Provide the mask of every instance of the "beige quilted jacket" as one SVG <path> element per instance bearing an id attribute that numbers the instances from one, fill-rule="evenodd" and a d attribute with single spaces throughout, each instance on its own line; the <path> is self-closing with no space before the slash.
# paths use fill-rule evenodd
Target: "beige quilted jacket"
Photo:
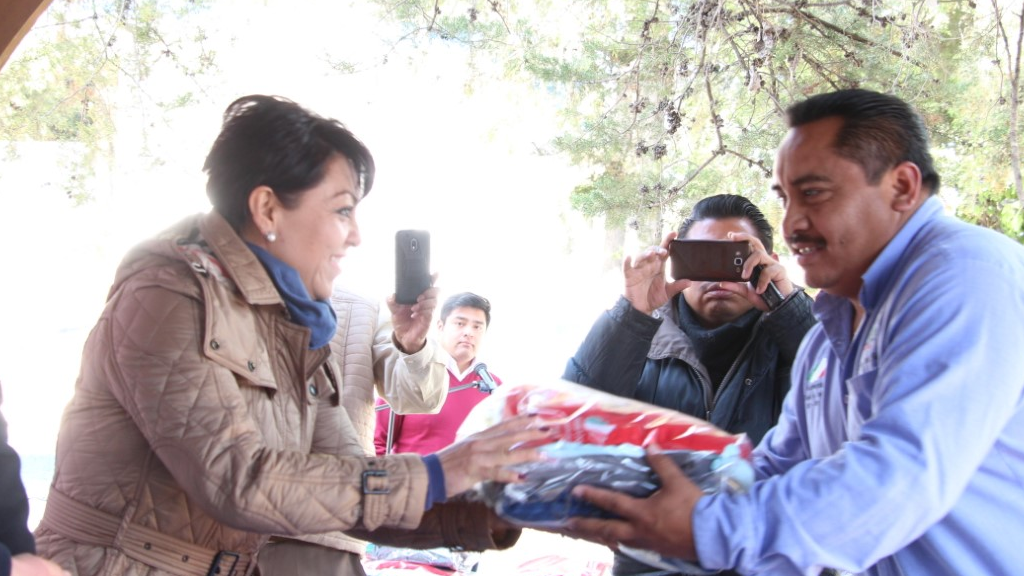
<path id="1" fill-rule="evenodd" d="M 330 300 L 338 319 L 338 329 L 333 341 L 334 350 L 339 355 L 344 389 L 342 403 L 355 429 L 359 443 L 368 457 L 376 454 L 373 442 L 376 423 L 374 408 L 375 394 L 382 396 L 401 413 L 436 413 L 443 405 L 448 388 L 447 356 L 442 347 L 430 338 L 422 350 L 410 356 L 401 352 L 393 344 L 389 310 L 380 308 L 377 303 L 346 290 L 336 288 Z M 297 539 L 355 553 L 364 553 L 365 542 L 338 532 L 326 534 L 304 536 Z"/>
<path id="2" fill-rule="evenodd" d="M 452 502 L 423 513 L 427 482 L 425 468 L 417 455 L 368 458 L 343 407 L 342 371 L 327 347 L 310 352 L 308 330 L 288 321 L 281 298 L 259 261 L 218 214 L 191 217 L 131 251 L 119 267 L 103 313 L 86 341 L 76 393 L 64 412 L 56 453 L 56 471 L 42 522 L 36 533 L 38 552 L 80 575 L 233 575 L 253 572 L 253 556 L 270 534 L 297 535 L 346 529 L 360 536 L 376 528 L 373 539 L 425 546 L 442 545 L 482 549 L 496 546 L 482 506 Z"/>

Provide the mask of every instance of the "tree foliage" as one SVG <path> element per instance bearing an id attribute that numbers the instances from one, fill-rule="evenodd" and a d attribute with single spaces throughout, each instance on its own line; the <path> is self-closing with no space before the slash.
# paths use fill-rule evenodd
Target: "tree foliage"
<path id="1" fill-rule="evenodd" d="M 722 191 L 749 195 L 772 215 L 778 210 L 766 197 L 774 150 L 783 133 L 782 112 L 788 104 L 807 95 L 836 88 L 858 86 L 896 93 L 916 105 L 928 120 L 945 185 L 944 196 L 962 217 L 1024 240 L 1024 185 L 1021 174 L 1021 55 L 1024 42 L 1024 9 L 1019 0 L 590 0 L 374 0 L 395 45 L 464 50 L 477 81 L 523 82 L 541 89 L 560 112 L 562 134 L 541 149 L 553 149 L 592 171 L 571 193 L 571 204 L 586 215 L 605 217 L 610 227 L 633 227 L 644 240 L 657 240 L 697 198 Z M 79 201 L 89 198 L 82 181 L 99 161 L 113 156 L 118 108 L 167 111 L 189 105 L 203 96 L 202 80 L 218 70 L 203 20 L 212 1 L 128 0 L 54 1 L 5 70 L 0 88 L 0 141 L 11 143 L 29 140 L 73 143 L 83 151 L 69 172 L 68 195 Z M 153 89 L 154 77 L 174 77 L 173 90 Z M 330 62 L 336 72 L 351 73 L 360 67 L 347 61 Z M 389 53 L 369 60 L 386 63 Z"/>
<path id="2" fill-rule="evenodd" d="M 718 192 L 739 192 L 755 199 L 772 212 L 774 205 L 765 202 L 774 149 L 783 134 L 782 113 L 788 104 L 814 93 L 853 86 L 896 93 L 919 108 L 929 123 L 945 181 L 960 216 L 1021 239 L 1020 126 L 1020 54 L 1024 16 L 1019 2 L 1002 0 L 938 2 L 919 0 L 817 2 L 806 0 L 584 0 L 557 2 L 453 0 L 376 0 L 389 15 L 407 26 L 403 39 L 431 38 L 497 54 L 511 77 L 539 83 L 557 94 L 565 132 L 552 143 L 576 163 L 592 167 L 593 175 L 572 192 L 572 204 L 585 214 L 606 216 L 611 226 L 630 225 L 651 241 L 678 223 L 680 212 L 697 199 Z"/>
<path id="3" fill-rule="evenodd" d="M 16 143 L 28 141 L 64 143 L 81 152 L 64 171 L 68 176 L 64 186 L 69 197 L 79 203 L 89 199 L 87 180 L 99 162 L 113 158 L 117 115 L 113 112 L 122 104 L 144 101 L 156 110 L 168 110 L 188 105 L 199 84 L 179 85 L 174 91 L 153 90 L 146 81 L 164 68 L 185 79 L 195 79 L 214 70 L 214 54 L 206 48 L 207 39 L 202 26 L 193 19 L 204 12 L 204 1 L 175 2 L 167 0 L 117 0 L 90 2 L 55 0 L 23 43 L 21 54 L 5 65 L 0 90 L 0 142 L 6 142 L 7 155 L 17 154 Z"/>

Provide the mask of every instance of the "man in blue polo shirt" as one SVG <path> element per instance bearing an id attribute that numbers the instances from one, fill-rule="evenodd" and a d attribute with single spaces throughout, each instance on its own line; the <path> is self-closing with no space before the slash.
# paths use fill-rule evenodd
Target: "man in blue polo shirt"
<path id="1" fill-rule="evenodd" d="M 651 463 L 662 477 L 663 489 L 645 501 L 589 487 L 577 493 L 625 520 L 578 519 L 568 531 L 605 544 L 619 543 L 692 560 L 709 569 L 731 568 L 746 574 L 818 574 L 824 567 L 873 575 L 922 575 L 1013 574 L 1024 565 L 1024 373 L 1018 361 L 1024 345 L 1024 248 L 1003 235 L 945 216 L 922 118 L 900 99 L 865 90 L 845 90 L 812 97 L 788 109 L 789 131 L 777 154 L 773 186 L 785 206 L 783 233 L 810 286 L 822 289 L 813 309 L 821 322 L 807 333 L 792 369 L 793 383 L 779 422 L 754 452 L 757 481 L 746 495 L 704 495 L 661 455 L 651 454 Z"/>

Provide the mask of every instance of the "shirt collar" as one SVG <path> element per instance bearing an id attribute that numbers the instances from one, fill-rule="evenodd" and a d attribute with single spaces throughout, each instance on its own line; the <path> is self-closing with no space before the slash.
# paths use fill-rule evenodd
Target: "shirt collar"
<path id="1" fill-rule="evenodd" d="M 861 304 L 866 310 L 872 310 L 885 294 L 888 282 L 913 239 L 925 225 L 943 211 L 942 203 L 934 196 L 926 200 L 882 250 L 863 275 L 863 284 L 859 296 Z M 853 310 L 846 298 L 820 292 L 813 303 L 813 311 L 837 351 L 842 355 L 850 343 L 850 326 L 853 320 Z"/>
<path id="2" fill-rule="evenodd" d="M 481 363 L 478 358 L 474 358 L 469 367 L 466 371 L 460 373 L 457 361 L 449 355 L 449 358 L 447 364 L 447 369 L 461 382 L 470 374 L 474 371 L 477 366 Z"/>
<path id="3" fill-rule="evenodd" d="M 867 310 L 873 309 L 886 292 L 888 282 L 893 276 L 892 271 L 896 269 L 904 256 L 913 239 L 926 223 L 943 212 L 943 207 L 939 199 L 933 196 L 927 199 L 889 242 L 868 268 L 863 277 L 864 282 L 859 295 L 861 305 Z"/>

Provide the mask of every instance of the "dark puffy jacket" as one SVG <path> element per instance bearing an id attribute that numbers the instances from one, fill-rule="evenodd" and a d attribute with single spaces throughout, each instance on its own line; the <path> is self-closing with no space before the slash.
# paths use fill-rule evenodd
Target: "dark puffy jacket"
<path id="1" fill-rule="evenodd" d="M 35 553 L 34 539 L 28 528 L 27 521 L 29 511 L 28 500 L 20 475 L 20 459 L 14 449 L 7 444 L 7 422 L 0 416 L 0 575 L 10 575 L 12 556 L 23 553 Z M 2 391 L 0 391 L 0 404 L 2 404 Z"/>
<path id="2" fill-rule="evenodd" d="M 620 298 L 614 307 L 601 315 L 567 366 L 564 378 L 604 391 L 676 410 L 702 418 L 731 433 L 746 433 L 756 445 L 777 419 L 783 399 L 788 390 L 791 364 L 804 334 L 815 322 L 811 309 L 812 299 L 799 290 L 773 313 L 761 315 L 750 337 L 716 393 L 713 389 L 706 369 L 699 361 L 689 338 L 679 327 L 678 310 L 681 295 L 649 316 L 633 308 L 625 298 Z"/>
<path id="3" fill-rule="evenodd" d="M 783 400 L 790 387 L 791 366 L 803 336 L 816 321 L 811 310 L 812 299 L 799 289 L 775 311 L 760 315 L 749 339 L 715 393 L 706 369 L 699 361 L 689 337 L 680 329 L 678 311 L 682 294 L 649 316 L 635 309 L 624 297 L 600 316 L 567 366 L 563 378 L 597 389 L 697 416 L 730 433 L 746 433 L 755 445 L 777 421 Z M 666 574 L 616 553 L 613 574 Z"/>

